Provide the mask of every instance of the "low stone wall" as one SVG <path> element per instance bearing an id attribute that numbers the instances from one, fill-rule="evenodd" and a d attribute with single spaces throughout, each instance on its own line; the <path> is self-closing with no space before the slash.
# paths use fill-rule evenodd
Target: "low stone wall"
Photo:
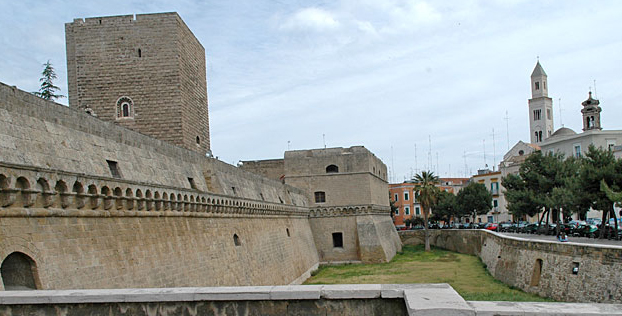
<path id="1" fill-rule="evenodd" d="M 618 246 L 588 245 L 569 242 L 565 243 L 542 241 L 536 241 L 513 237 L 483 230 L 430 230 L 430 241 L 432 245 L 450 250 L 479 256 L 491 274 L 500 281 L 528 292 L 562 301 L 581 302 L 622 302 L 622 247 Z M 424 231 L 400 231 L 403 243 L 413 245 L 423 243 Z M 574 274 L 573 268 L 577 268 Z"/>
<path id="2" fill-rule="evenodd" d="M 256 287 L 187 288 L 137 289 L 61 291 L 28 291 L 0 292 L 0 315 L 61 315 L 65 316 L 80 315 L 223 315 L 347 315 L 463 315 L 467 316 L 486 315 L 622 315 L 622 305 L 608 304 L 486 302 L 465 301 L 447 284 L 363 284 L 355 285 L 262 286 Z"/>

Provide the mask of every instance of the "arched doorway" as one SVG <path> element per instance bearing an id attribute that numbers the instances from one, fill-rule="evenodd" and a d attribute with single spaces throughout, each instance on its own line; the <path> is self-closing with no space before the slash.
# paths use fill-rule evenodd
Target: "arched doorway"
<path id="1" fill-rule="evenodd" d="M 23 253 L 19 252 L 13 252 L 5 258 L 0 267 L 0 274 L 2 278 L 5 290 L 9 291 L 12 290 L 36 290 L 37 288 L 35 279 L 36 275 L 36 264 L 30 257 Z"/>

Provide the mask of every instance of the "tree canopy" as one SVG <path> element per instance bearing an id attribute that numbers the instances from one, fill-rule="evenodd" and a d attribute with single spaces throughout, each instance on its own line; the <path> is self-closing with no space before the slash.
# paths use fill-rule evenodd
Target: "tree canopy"
<path id="1" fill-rule="evenodd" d="M 549 215 L 553 214 L 553 220 L 558 221 L 562 220 L 561 211 L 566 218 L 573 214 L 578 214 L 580 218 L 585 218 L 586 214 L 590 209 L 603 211 L 602 222 L 605 223 L 609 217 L 616 218 L 613 208 L 613 201 L 611 191 L 608 197 L 605 187 L 617 192 L 622 188 L 622 161 L 615 159 L 611 151 L 599 149 L 591 145 L 583 157 L 577 158 L 571 157 L 567 158 L 559 154 L 544 154 L 538 150 L 527 158 L 520 167 L 518 175 L 509 175 L 503 178 L 502 183 L 506 190 L 505 195 L 508 202 L 508 210 L 514 215 L 519 217 L 525 215 L 534 216 L 542 211 L 541 223 L 545 215 L 548 224 Z"/>
<path id="2" fill-rule="evenodd" d="M 460 190 L 457 195 L 457 202 L 463 215 L 473 215 L 473 221 L 475 221 L 475 217 L 480 214 L 484 214 L 491 210 L 492 206 L 492 195 L 486 188 L 484 184 L 480 183 L 470 182 L 467 186 Z"/>
<path id="3" fill-rule="evenodd" d="M 33 94 L 46 100 L 51 100 L 53 101 L 59 98 L 63 98 L 64 96 L 55 92 L 60 91 L 60 87 L 53 85 L 53 80 L 57 79 L 57 76 L 53 67 L 49 60 L 44 64 L 43 63 L 44 68 L 42 72 L 42 76 L 39 81 L 41 82 L 41 86 L 38 92 L 33 92 Z"/>

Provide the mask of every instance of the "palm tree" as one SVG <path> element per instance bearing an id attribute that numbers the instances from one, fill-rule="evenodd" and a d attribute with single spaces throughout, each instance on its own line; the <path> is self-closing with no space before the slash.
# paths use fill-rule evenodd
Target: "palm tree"
<path id="1" fill-rule="evenodd" d="M 416 196 L 422 208 L 424 219 L 425 251 L 430 251 L 429 233 L 428 226 L 428 220 L 432 206 L 436 203 L 439 191 L 436 185 L 440 179 L 430 171 L 422 171 L 421 173 L 415 175 L 414 180 L 417 184 L 416 191 Z"/>

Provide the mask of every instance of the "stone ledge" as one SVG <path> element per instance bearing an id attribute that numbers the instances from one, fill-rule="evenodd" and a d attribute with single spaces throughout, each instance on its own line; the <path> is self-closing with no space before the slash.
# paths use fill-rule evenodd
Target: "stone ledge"
<path id="1" fill-rule="evenodd" d="M 441 315 L 446 316 L 461 315 L 476 316 L 475 310 L 452 288 L 448 286 L 445 288 L 438 288 L 424 287 L 416 289 L 410 289 L 404 290 L 404 298 L 409 315 Z"/>
<path id="2" fill-rule="evenodd" d="M 547 303 L 525 302 L 507 302 L 485 301 L 468 301 L 467 303 L 473 308 L 478 315 L 488 316 L 497 315 L 557 315 L 584 316 L 593 315 L 622 315 L 622 304 L 607 304 L 585 303 Z"/>
<path id="3" fill-rule="evenodd" d="M 292 285 L 288 286 L 274 286 L 270 292 L 270 300 L 319 300 L 321 296 L 322 292 L 323 285 L 317 285 L 297 286 Z"/>
<path id="4" fill-rule="evenodd" d="M 364 299 L 381 298 L 381 284 L 344 284 L 342 285 L 324 285 L 322 289 L 322 297 L 326 299 Z"/>

